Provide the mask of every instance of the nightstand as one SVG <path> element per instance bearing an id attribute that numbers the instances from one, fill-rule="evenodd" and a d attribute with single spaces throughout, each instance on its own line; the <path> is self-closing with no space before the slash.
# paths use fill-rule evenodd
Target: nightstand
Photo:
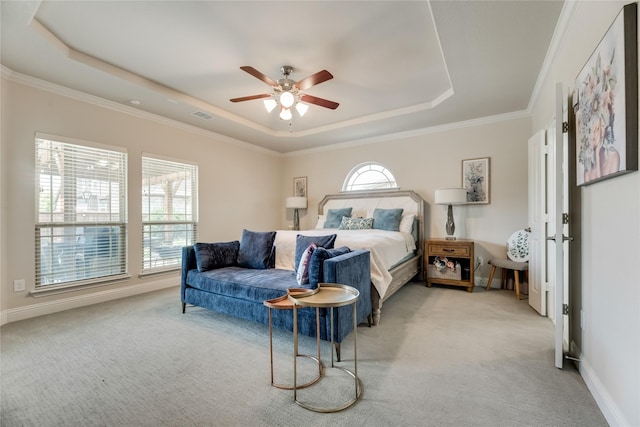
<path id="1" fill-rule="evenodd" d="M 425 246 L 424 269 L 426 273 L 426 280 L 428 288 L 433 284 L 441 284 L 461 287 L 465 287 L 468 292 L 472 292 L 474 285 L 474 241 L 470 240 L 458 240 L 433 239 L 425 241 Z M 439 270 L 433 263 L 438 259 L 442 261 L 444 258 L 455 266 L 454 271 L 447 267 Z"/>

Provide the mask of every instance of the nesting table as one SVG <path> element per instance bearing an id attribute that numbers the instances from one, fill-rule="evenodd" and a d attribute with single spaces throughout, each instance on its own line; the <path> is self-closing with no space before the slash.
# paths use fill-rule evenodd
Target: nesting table
<path id="1" fill-rule="evenodd" d="M 284 295 L 274 299 L 264 301 L 264 305 L 269 308 L 269 332 L 270 354 L 270 365 L 271 385 L 278 388 L 290 390 L 294 389 L 294 385 L 288 385 L 275 382 L 274 377 L 273 346 L 272 309 L 285 310 L 291 310 L 295 304 L 289 300 L 288 295 Z M 294 345 L 294 357 L 304 357 L 314 360 L 318 366 L 318 374 L 305 384 L 297 385 L 297 388 L 302 388 L 310 386 L 319 380 L 322 375 L 323 366 L 320 360 L 320 333 L 318 312 L 316 312 L 316 324 L 318 348 L 317 349 L 317 357 L 298 353 L 297 345 Z M 288 290 L 288 294 L 303 293 L 308 293 L 309 289 L 303 289 L 297 288 Z"/>
<path id="2" fill-rule="evenodd" d="M 361 396 L 363 387 L 357 371 L 357 326 L 356 303 L 359 297 L 359 291 L 351 286 L 331 283 L 320 283 L 316 289 L 301 291 L 297 289 L 288 291 L 287 299 L 293 304 L 293 328 L 294 350 L 294 371 L 293 380 L 294 402 L 304 408 L 317 412 L 337 412 L 348 408 L 358 401 Z M 298 400 L 297 389 L 310 385 L 309 383 L 298 386 L 297 381 L 298 336 L 297 310 L 304 307 L 316 307 L 316 326 L 319 330 L 319 308 L 328 308 L 330 312 L 331 367 L 340 370 L 351 376 L 354 380 L 354 393 L 352 398 L 341 406 L 328 408 L 321 408 L 309 403 Z M 354 327 L 353 331 L 354 349 L 354 371 L 342 367 L 335 366 L 333 350 L 334 346 L 334 308 L 353 305 L 353 317 Z M 318 331 L 317 339 L 318 347 L 318 364 L 322 365 L 320 357 L 320 335 Z"/>

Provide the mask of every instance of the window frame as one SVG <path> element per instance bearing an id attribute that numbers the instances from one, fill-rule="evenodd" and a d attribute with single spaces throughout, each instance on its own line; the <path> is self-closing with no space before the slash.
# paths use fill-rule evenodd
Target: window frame
<path id="1" fill-rule="evenodd" d="M 34 188 L 35 287 L 33 294 L 44 293 L 66 288 L 81 287 L 126 279 L 130 277 L 128 271 L 128 213 L 127 201 L 128 179 L 128 155 L 126 149 L 87 141 L 36 132 L 34 140 L 35 182 Z M 58 194 L 63 193 L 62 205 L 52 203 L 54 186 Z M 54 159 L 61 162 L 54 167 L 43 163 L 46 159 L 52 163 L 56 150 L 65 154 Z M 42 202 L 47 200 L 47 188 L 50 204 L 43 209 Z"/>
<path id="2" fill-rule="evenodd" d="M 181 269 L 181 254 L 182 246 L 196 244 L 198 233 L 198 167 L 197 163 L 150 153 L 142 153 L 141 162 L 141 256 L 141 276 L 177 270 Z M 156 200 L 161 194 L 154 188 L 158 184 L 145 183 L 150 172 L 162 172 L 163 164 L 166 169 L 165 175 L 184 173 L 186 178 L 190 175 L 190 179 L 185 179 L 182 198 L 185 204 L 183 214 L 186 219 L 152 219 L 153 192 Z M 173 244 L 174 233 L 183 234 L 183 242 L 177 246 Z M 170 235 L 172 245 L 166 246 L 167 238 L 158 237 L 154 234 Z M 166 207 L 166 189 L 163 189 L 162 202 Z M 173 210 L 169 213 L 164 212 L 155 215 L 174 215 Z M 180 191 L 181 183 L 177 188 L 172 198 Z M 167 231 L 166 226 L 174 228 Z M 159 238 L 163 241 L 158 246 Z M 148 171 L 149 166 L 154 171 Z M 171 208 L 175 207 L 172 202 Z"/>
<path id="3" fill-rule="evenodd" d="M 357 192 L 380 191 L 386 191 L 395 189 L 399 189 L 396 178 L 393 174 L 384 164 L 371 161 L 358 164 L 358 165 L 351 169 L 343 183 L 342 192 Z M 369 174 L 373 172 L 381 175 L 385 178 L 377 183 L 371 184 L 370 183 L 368 188 L 366 183 L 359 184 L 361 188 L 353 188 L 357 185 L 357 180 L 365 174 Z M 381 184 L 385 183 L 389 184 L 384 186 Z"/>

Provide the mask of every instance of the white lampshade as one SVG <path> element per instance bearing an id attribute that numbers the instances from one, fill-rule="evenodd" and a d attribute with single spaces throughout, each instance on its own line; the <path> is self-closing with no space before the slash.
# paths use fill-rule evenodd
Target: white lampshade
<path id="1" fill-rule="evenodd" d="M 277 102 L 275 99 L 271 98 L 270 98 L 263 101 L 266 109 L 269 113 L 277 106 Z"/>
<path id="2" fill-rule="evenodd" d="M 286 200 L 286 208 L 297 209 L 306 209 L 307 207 L 307 199 L 304 197 L 287 197 Z"/>
<path id="3" fill-rule="evenodd" d="M 307 111 L 309 107 L 308 105 L 300 102 L 298 102 L 295 107 L 301 117 L 304 116 Z"/>
<path id="4" fill-rule="evenodd" d="M 289 120 L 292 118 L 292 114 L 290 109 L 286 108 L 283 108 L 280 113 L 280 119 L 285 120 Z"/>
<path id="5" fill-rule="evenodd" d="M 448 188 L 444 189 L 440 189 L 435 191 L 435 204 L 442 205 L 455 205 L 466 204 L 467 199 L 466 198 L 467 193 L 466 189 L 462 188 Z"/>
<path id="6" fill-rule="evenodd" d="M 292 93 L 288 91 L 285 91 L 281 93 L 280 98 L 280 103 L 283 107 L 287 109 L 294 105 L 295 99 Z"/>

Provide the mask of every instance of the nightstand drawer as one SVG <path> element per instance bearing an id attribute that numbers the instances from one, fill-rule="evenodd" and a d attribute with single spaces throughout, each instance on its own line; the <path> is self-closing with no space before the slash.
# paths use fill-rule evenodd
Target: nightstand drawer
<path id="1" fill-rule="evenodd" d="M 470 256 L 469 245 L 459 246 L 455 246 L 444 244 L 430 244 L 428 247 L 428 255 L 431 256 L 468 257 Z"/>

